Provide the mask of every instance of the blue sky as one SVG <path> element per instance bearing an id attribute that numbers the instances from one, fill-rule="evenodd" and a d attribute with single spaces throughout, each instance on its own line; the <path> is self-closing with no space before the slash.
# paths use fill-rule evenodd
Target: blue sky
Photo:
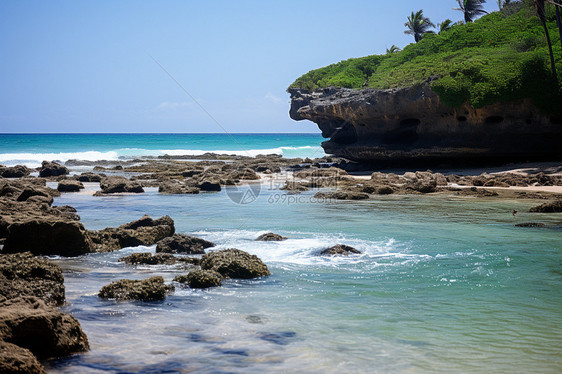
<path id="1" fill-rule="evenodd" d="M 463 15 L 454 10 L 456 0 L 353 1 L 96 1 L 35 1 L 3 0 L 0 4 L 0 132 L 223 132 L 220 127 L 173 82 L 150 57 L 156 59 L 228 132 L 318 132 L 317 127 L 309 121 L 294 122 L 288 117 L 289 97 L 285 90 L 296 78 L 310 70 L 349 58 L 384 53 L 386 47 L 395 44 L 402 47 L 413 41 L 412 37 L 403 33 L 407 14 L 421 8 L 436 24 L 447 18 L 458 21 Z M 486 10 L 497 10 L 496 1 L 489 1 Z"/>

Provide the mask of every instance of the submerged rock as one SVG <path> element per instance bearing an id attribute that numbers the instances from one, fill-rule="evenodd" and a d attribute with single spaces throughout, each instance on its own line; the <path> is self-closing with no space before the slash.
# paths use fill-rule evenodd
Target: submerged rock
<path id="1" fill-rule="evenodd" d="M 556 200 L 554 201 L 550 201 L 534 207 L 530 209 L 530 212 L 541 213 L 555 213 L 562 212 L 562 200 Z"/>
<path id="2" fill-rule="evenodd" d="M 320 200 L 364 200 L 369 199 L 369 194 L 361 192 L 345 191 L 336 191 L 334 192 L 319 192 L 314 195 L 314 198 Z"/>
<path id="3" fill-rule="evenodd" d="M 43 161 L 39 171 L 39 176 L 42 177 L 49 177 L 65 175 L 69 173 L 69 171 L 66 167 L 55 162 L 53 162 Z"/>
<path id="4" fill-rule="evenodd" d="M 350 246 L 341 244 L 339 244 L 332 247 L 328 248 L 325 249 L 320 252 L 320 255 L 325 255 L 332 256 L 341 255 L 346 256 L 350 254 L 358 254 L 362 253 L 358 250 Z"/>
<path id="5" fill-rule="evenodd" d="M 59 266 L 45 259 L 33 256 L 30 252 L 25 253 L 11 254 L 0 255 L 0 296 L 9 299 L 16 298 L 20 296 L 34 296 L 41 299 L 50 305 L 62 305 L 65 300 L 65 292 L 63 275 Z"/>
<path id="6" fill-rule="evenodd" d="M 200 238 L 190 236 L 181 234 L 174 234 L 174 235 L 158 241 L 156 248 L 156 253 L 173 253 L 196 254 L 204 254 L 206 248 L 214 247 L 215 244 Z"/>
<path id="7" fill-rule="evenodd" d="M 99 291 L 98 296 L 103 299 L 114 299 L 119 301 L 130 300 L 152 301 L 165 299 L 166 294 L 174 290 L 174 287 L 170 285 L 165 285 L 164 280 L 160 275 L 142 280 L 130 280 L 124 279 L 117 281 L 105 286 Z"/>
<path id="8" fill-rule="evenodd" d="M 105 252 L 117 250 L 126 247 L 132 247 L 142 245 L 146 246 L 155 244 L 162 239 L 171 236 L 175 233 L 174 221 L 168 216 L 164 216 L 156 220 L 146 215 L 140 219 L 120 226 L 116 228 L 107 228 L 95 231 L 89 231 L 88 233 L 93 243 L 95 250 L 99 252 Z"/>
<path id="9" fill-rule="evenodd" d="M 288 238 L 281 235 L 270 232 L 268 233 L 266 233 L 259 236 L 254 240 L 259 241 L 282 241 L 287 239 Z"/>
<path id="10" fill-rule="evenodd" d="M 66 356 L 78 352 L 83 352 L 89 349 L 88 341 L 78 322 L 73 316 L 61 312 L 56 308 L 48 306 L 40 299 L 33 297 L 20 297 L 16 299 L 6 300 L 0 304 L 0 335 L 5 341 L 29 350 L 40 359 Z"/>
<path id="11" fill-rule="evenodd" d="M 535 222 L 524 222 L 526 223 L 521 223 L 515 224 L 516 227 L 520 227 L 535 228 L 542 228 L 547 226 L 543 223 Z"/>
<path id="12" fill-rule="evenodd" d="M 219 273 L 224 277 L 229 278 L 248 279 L 271 275 L 266 265 L 256 256 L 240 250 L 238 249 L 226 249 L 224 250 L 214 251 L 207 254 L 203 255 L 201 262 L 201 268 L 205 270 L 213 270 Z"/>
<path id="13" fill-rule="evenodd" d="M 178 276 L 174 278 L 174 281 L 182 283 L 186 283 L 192 288 L 205 288 L 216 287 L 221 286 L 223 278 L 221 274 L 213 270 L 208 270 L 201 269 L 192 271 L 186 275 L 182 276 Z"/>

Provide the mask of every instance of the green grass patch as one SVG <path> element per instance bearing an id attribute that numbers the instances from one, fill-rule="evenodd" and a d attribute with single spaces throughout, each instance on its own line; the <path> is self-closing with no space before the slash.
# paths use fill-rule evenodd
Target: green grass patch
<path id="1" fill-rule="evenodd" d="M 529 98 L 546 113 L 562 114 L 562 96 L 560 87 L 555 84 L 550 68 L 547 45 L 542 26 L 531 10 L 521 4 L 507 12 L 495 12 L 472 23 L 456 26 L 440 34 L 426 34 L 420 42 L 408 45 L 402 51 L 384 55 L 375 55 L 347 60 L 311 71 L 297 79 L 290 87 L 313 90 L 333 86 L 355 89 L 368 88 L 384 89 L 411 86 L 432 79 L 432 87 L 446 104 L 456 107 L 466 102 L 476 108 L 495 103 Z M 548 12 L 548 24 L 560 82 L 562 80 L 562 51 L 553 11 Z"/>

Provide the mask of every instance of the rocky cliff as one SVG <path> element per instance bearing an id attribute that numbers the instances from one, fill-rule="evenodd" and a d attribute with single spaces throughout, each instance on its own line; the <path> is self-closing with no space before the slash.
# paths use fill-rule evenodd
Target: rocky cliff
<path id="1" fill-rule="evenodd" d="M 288 89 L 291 96 L 290 118 L 298 121 L 306 119 L 315 122 L 321 130 L 323 137 L 330 138 L 321 145 L 327 153 L 356 161 L 380 164 L 430 164 L 434 163 L 465 164 L 545 160 L 556 161 L 562 160 L 562 119 L 543 114 L 528 100 L 496 104 L 477 109 L 466 104 L 456 108 L 451 108 L 443 103 L 427 82 L 422 84 L 405 88 L 383 90 L 369 89 L 356 90 L 332 87 L 313 91 L 294 88 Z"/>

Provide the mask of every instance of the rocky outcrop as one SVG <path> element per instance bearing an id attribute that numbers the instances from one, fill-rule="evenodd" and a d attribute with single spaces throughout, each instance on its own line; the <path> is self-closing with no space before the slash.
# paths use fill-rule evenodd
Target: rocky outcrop
<path id="1" fill-rule="evenodd" d="M 69 170 L 64 166 L 54 162 L 43 161 L 41 166 L 39 170 L 39 176 L 42 177 L 54 177 L 68 174 Z"/>
<path id="2" fill-rule="evenodd" d="M 158 192 L 165 194 L 198 194 L 201 190 L 197 187 L 191 186 L 181 182 L 177 181 L 171 181 L 170 180 L 159 183 L 159 187 Z"/>
<path id="3" fill-rule="evenodd" d="M 361 252 L 354 248 L 350 246 L 341 244 L 339 244 L 332 247 L 328 248 L 325 249 L 320 252 L 320 255 L 333 256 L 347 256 L 351 254 L 360 254 Z"/>
<path id="4" fill-rule="evenodd" d="M 0 335 L 4 341 L 29 350 L 40 359 L 65 356 L 73 353 L 86 351 L 89 347 L 88 341 L 77 320 L 69 314 L 62 313 L 57 309 L 47 305 L 40 299 L 33 297 L 20 297 L 15 299 L 6 300 L 0 304 Z"/>
<path id="5" fill-rule="evenodd" d="M 18 346 L 14 344 L 8 343 L 0 340 L 0 373 L 7 374 L 45 374 L 46 372 L 42 364 L 37 359 L 30 350 Z"/>
<path id="6" fill-rule="evenodd" d="M 530 209 L 530 212 L 539 213 L 557 213 L 562 212 L 562 200 L 556 200 L 548 202 L 547 202 L 538 206 L 534 207 Z"/>
<path id="7" fill-rule="evenodd" d="M 84 189 L 84 185 L 79 181 L 70 179 L 66 180 L 63 180 L 58 183 L 57 190 L 60 192 L 77 192 L 81 189 Z"/>
<path id="8" fill-rule="evenodd" d="M 465 104 L 458 108 L 452 108 L 444 104 L 436 93 L 432 90 L 429 82 L 411 87 L 383 90 L 370 89 L 356 90 L 332 87 L 314 91 L 290 88 L 291 101 L 290 117 L 295 120 L 310 120 L 318 125 L 324 137 L 330 139 L 321 145 L 327 153 L 343 157 L 355 161 L 381 164 L 426 164 L 430 163 L 467 164 L 540 160 L 562 160 L 562 128 L 560 119 L 544 115 L 528 100 L 495 104 L 477 109 Z"/>
<path id="9" fill-rule="evenodd" d="M 202 257 L 201 266 L 202 270 L 214 270 L 226 278 L 250 279 L 270 275 L 270 273 L 266 265 L 256 256 L 237 249 L 226 249 L 224 250 L 216 251 L 206 254 Z"/>
<path id="10" fill-rule="evenodd" d="M 96 192 L 95 196 L 97 196 L 115 193 L 143 193 L 144 190 L 140 184 L 121 176 L 111 176 L 101 179 L 100 185 L 101 191 Z"/>
<path id="11" fill-rule="evenodd" d="M 266 233 L 259 236 L 254 240 L 259 241 L 282 241 L 287 239 L 288 238 L 281 235 L 270 232 L 268 233 Z"/>
<path id="12" fill-rule="evenodd" d="M 0 298 L 11 299 L 23 296 L 32 296 L 40 298 L 48 305 L 62 305 L 65 300 L 65 292 L 63 275 L 60 267 L 45 259 L 33 256 L 30 252 L 18 254 L 6 254 L 0 256 Z"/>
<path id="13" fill-rule="evenodd" d="M 174 290 L 173 286 L 164 284 L 164 280 L 160 275 L 142 280 L 130 280 L 124 279 L 117 281 L 105 286 L 99 291 L 98 296 L 103 299 L 114 299 L 119 301 L 130 300 L 153 301 L 165 299 L 166 294 Z"/>
<path id="14" fill-rule="evenodd" d="M 171 253 L 194 254 L 204 254 L 206 248 L 214 247 L 215 244 L 200 238 L 190 236 L 181 234 L 174 234 L 174 235 L 163 239 L 157 242 L 156 253 Z"/>
<path id="15" fill-rule="evenodd" d="M 222 278 L 221 274 L 215 271 L 211 270 L 206 270 L 201 269 L 192 271 L 186 275 L 174 277 L 174 281 L 181 283 L 187 283 L 190 288 L 197 288 L 201 289 L 221 286 L 222 282 Z"/>
<path id="16" fill-rule="evenodd" d="M 369 195 L 367 193 L 350 191 L 336 191 L 334 192 L 319 192 L 314 195 L 315 199 L 324 201 L 335 200 L 365 200 L 369 199 Z"/>
<path id="17" fill-rule="evenodd" d="M 167 253 L 158 253 L 154 255 L 147 252 L 141 253 L 134 253 L 128 256 L 120 258 L 118 261 L 133 265 L 173 265 L 179 263 L 183 263 L 197 265 L 201 262 L 198 258 L 186 257 L 176 257 L 171 254 Z"/>
<path id="18" fill-rule="evenodd" d="M 120 226 L 116 228 L 107 228 L 100 230 L 87 232 L 92 241 L 95 251 L 100 252 L 107 252 L 117 250 L 126 247 L 132 247 L 142 245 L 146 246 L 155 244 L 162 239 L 171 236 L 175 233 L 174 221 L 167 215 L 155 220 L 146 215 L 140 219 Z"/>
<path id="19" fill-rule="evenodd" d="M 0 176 L 4 178 L 19 178 L 27 176 L 30 174 L 31 170 L 25 166 L 21 165 L 17 165 L 12 167 L 1 166 L 0 164 Z"/>
<path id="20" fill-rule="evenodd" d="M 52 218 L 48 217 L 33 218 L 10 224 L 8 228 L 8 234 L 4 245 L 3 252 L 10 253 L 24 252 L 29 251 L 35 255 L 57 255 L 70 257 L 77 256 L 92 252 L 93 246 L 82 224 L 78 222 L 61 219 Z"/>

